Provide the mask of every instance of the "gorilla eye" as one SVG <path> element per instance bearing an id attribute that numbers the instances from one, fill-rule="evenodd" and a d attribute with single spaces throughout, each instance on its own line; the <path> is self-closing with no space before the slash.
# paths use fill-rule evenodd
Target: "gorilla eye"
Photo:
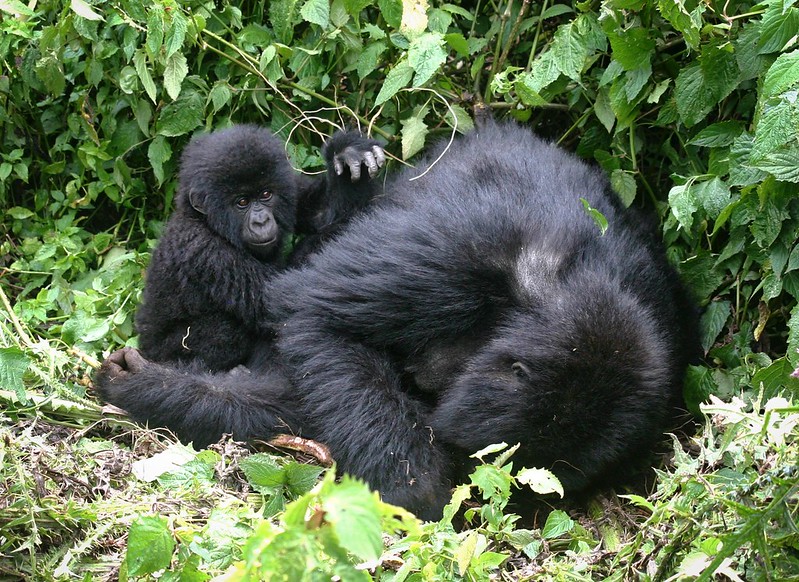
<path id="1" fill-rule="evenodd" d="M 267 201 L 271 200 L 273 196 L 272 192 L 268 191 L 264 191 L 261 196 L 261 200 L 263 201 Z"/>
<path id="2" fill-rule="evenodd" d="M 532 376 L 532 372 L 524 363 L 517 361 L 512 364 L 511 368 L 514 374 L 519 378 L 525 380 L 529 380 Z"/>
<path id="3" fill-rule="evenodd" d="M 243 196 L 236 199 L 235 203 L 238 208 L 241 209 L 247 208 L 250 202 L 248 198 Z"/>

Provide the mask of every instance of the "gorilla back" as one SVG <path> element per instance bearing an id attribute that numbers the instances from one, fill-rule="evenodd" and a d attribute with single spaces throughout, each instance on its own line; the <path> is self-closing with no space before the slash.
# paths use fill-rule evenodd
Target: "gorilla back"
<path id="1" fill-rule="evenodd" d="M 568 491 L 580 491 L 615 475 L 658 439 L 681 402 L 681 377 L 696 345 L 693 309 L 655 238 L 634 212 L 622 208 L 601 173 L 517 126 L 490 124 L 456 141 L 439 164 L 425 162 L 393 179 L 380 203 L 310 260 L 309 267 L 280 276 L 269 285 L 279 329 L 278 346 L 290 368 L 303 410 L 304 434 L 327 443 L 342 469 L 365 478 L 390 501 L 433 516 L 445 501 L 453 467 L 467 460 L 467 454 L 494 442 L 522 443 L 515 457 L 519 465 L 552 468 Z M 580 197 L 603 214 L 610 224 L 604 236 L 584 209 Z"/>

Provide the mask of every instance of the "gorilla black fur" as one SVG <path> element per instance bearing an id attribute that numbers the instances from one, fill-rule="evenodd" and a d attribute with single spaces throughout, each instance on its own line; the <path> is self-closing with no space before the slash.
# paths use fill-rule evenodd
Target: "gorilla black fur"
<path id="1" fill-rule="evenodd" d="M 427 517 L 436 516 L 447 499 L 449 488 L 472 452 L 493 442 L 522 443 L 514 458 L 517 466 L 551 468 L 571 493 L 610 480 L 660 438 L 680 404 L 683 371 L 697 344 L 694 310 L 655 237 L 636 214 L 621 207 L 603 174 L 518 126 L 491 123 L 455 141 L 442 161 L 430 167 L 440 148 L 419 165 L 392 178 L 383 196 L 300 269 L 285 272 L 269 281 L 269 316 L 278 329 L 277 348 L 294 387 L 282 389 L 268 377 L 244 388 L 234 375 L 202 376 L 170 372 L 131 353 L 106 364 L 97 381 L 101 395 L 136 418 L 172 428 L 183 438 L 204 446 L 224 430 L 240 438 L 271 436 L 285 423 L 296 433 L 327 443 L 340 469 L 365 479 L 387 499 Z M 609 226 L 604 237 L 583 208 L 581 197 L 607 217 Z M 257 411 L 240 403 L 254 398 L 262 403 Z"/>
<path id="2" fill-rule="evenodd" d="M 328 165 L 327 179 L 310 179 L 296 172 L 289 165 L 282 143 L 267 129 L 253 125 L 240 125 L 192 138 L 182 155 L 176 206 L 149 265 L 143 301 L 135 318 L 142 354 L 156 361 L 200 361 L 210 370 L 225 370 L 247 363 L 256 345 L 272 332 L 265 324 L 271 300 L 264 290 L 264 283 L 284 267 L 284 242 L 296 230 L 306 235 L 299 250 L 289 261 L 300 262 L 368 203 L 374 193 L 374 184 L 367 178 L 360 179 L 362 161 L 372 176 L 383 162 L 382 152 L 373 140 L 366 139 L 356 132 L 335 134 L 322 151 Z"/>

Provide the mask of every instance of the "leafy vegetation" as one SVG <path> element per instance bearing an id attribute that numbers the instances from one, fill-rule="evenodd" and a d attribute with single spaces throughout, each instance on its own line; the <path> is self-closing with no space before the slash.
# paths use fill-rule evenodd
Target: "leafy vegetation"
<path id="1" fill-rule="evenodd" d="M 458 4 L 423 0 L 279 0 L 238 3 L 159 0 L 2 2 L 0 6 L 0 303 L 0 460 L 0 578 L 205 580 L 220 574 L 229 580 L 318 578 L 411 580 L 452 579 L 600 578 L 789 580 L 799 578 L 797 409 L 799 352 L 799 6 L 789 0 L 706 2 L 675 0 L 607 0 L 588 2 L 489 0 Z M 168 438 L 103 416 L 88 389 L 91 370 L 112 348 L 136 344 L 132 321 L 150 251 L 171 208 L 178 155 L 193 131 L 256 120 L 283 136 L 295 167 L 311 172 L 321 168 L 318 146 L 334 126 L 357 125 L 384 140 L 397 163 L 407 163 L 430 142 L 470 128 L 475 104 L 517 119 L 604 168 L 625 204 L 649 206 L 659 219 L 669 253 L 703 308 L 701 330 L 706 362 L 688 370 L 685 399 L 699 420 L 700 432 L 691 443 L 675 443 L 672 462 L 659 471 L 653 493 L 602 497 L 584 506 L 554 504 L 552 512 L 507 504 L 514 487 L 553 490 L 544 476 L 513 467 L 509 451 L 487 452 L 471 483 L 457 488 L 444 520 L 427 524 L 382 503 L 360 483 L 328 473 L 314 486 L 319 469 L 263 453 L 249 455 L 229 442 L 199 455 L 171 444 Z M 161 450 L 177 457 L 163 473 Z M 157 466 L 155 481 L 139 466 Z"/>

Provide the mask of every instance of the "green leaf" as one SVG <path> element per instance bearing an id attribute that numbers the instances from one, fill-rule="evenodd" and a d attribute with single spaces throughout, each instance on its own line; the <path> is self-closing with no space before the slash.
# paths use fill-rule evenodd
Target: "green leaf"
<path id="1" fill-rule="evenodd" d="M 10 14 L 12 17 L 23 16 L 32 16 L 36 13 L 23 3 L 17 0 L 0 0 L 0 11 Z"/>
<path id="2" fill-rule="evenodd" d="M 544 539 L 554 539 L 572 530 L 576 524 L 563 510 L 554 510 L 549 515 L 542 530 L 541 534 Z"/>
<path id="3" fill-rule="evenodd" d="M 305 21 L 315 24 L 325 29 L 329 25 L 330 17 L 330 9 L 329 0 L 307 0 L 301 9 L 300 14 Z"/>
<path id="4" fill-rule="evenodd" d="M 147 64 L 147 58 L 145 53 L 142 49 L 136 52 L 133 58 L 134 65 L 138 76 L 147 94 L 153 102 L 157 104 L 156 87 Z"/>
<path id="5" fill-rule="evenodd" d="M 760 28 L 760 37 L 758 41 L 758 49 L 760 54 L 774 53 L 783 49 L 790 40 L 796 35 L 799 28 L 799 10 L 792 7 L 786 9 L 784 1 L 790 6 L 790 0 L 777 0 L 770 3 L 762 19 L 762 24 Z"/>
<path id="6" fill-rule="evenodd" d="M 379 61 L 379 56 L 388 49 L 387 44 L 381 41 L 376 41 L 367 45 L 365 49 L 359 55 L 356 69 L 359 79 L 363 80 L 366 77 L 377 68 Z"/>
<path id="7" fill-rule="evenodd" d="M 94 11 L 91 5 L 83 0 L 70 0 L 70 9 L 79 16 L 88 20 L 95 21 L 102 21 L 104 20 L 103 16 Z"/>
<path id="8" fill-rule="evenodd" d="M 256 453 L 244 458 L 240 460 L 239 465 L 244 473 L 249 483 L 255 488 L 260 491 L 264 489 L 269 490 L 274 490 L 283 486 L 287 482 L 285 469 L 279 465 L 272 456 L 264 453 Z"/>
<path id="9" fill-rule="evenodd" d="M 624 170 L 618 169 L 612 172 L 610 179 L 613 190 L 618 194 L 620 199 L 625 207 L 629 207 L 635 199 L 637 191 L 637 187 L 636 182 L 632 174 Z"/>
<path id="10" fill-rule="evenodd" d="M 449 46 L 457 52 L 460 56 L 465 57 L 470 54 L 469 44 L 463 34 L 457 33 L 449 33 L 444 35 L 444 39 Z"/>
<path id="11" fill-rule="evenodd" d="M 295 21 L 296 7 L 299 0 L 271 0 L 269 7 L 269 21 L 279 41 L 283 44 L 290 45 L 293 39 L 293 34 Z"/>
<path id="12" fill-rule="evenodd" d="M 799 84 L 799 48 L 789 53 L 781 54 L 774 62 L 766 73 L 762 88 L 762 98 L 778 95 Z"/>
<path id="13" fill-rule="evenodd" d="M 2 347 L 0 350 L 0 386 L 14 391 L 19 399 L 23 402 L 27 402 L 27 397 L 22 379 L 23 375 L 30 365 L 31 361 L 24 353 L 21 349 L 14 347 Z"/>
<path id="14" fill-rule="evenodd" d="M 533 107 L 545 105 L 547 102 L 536 90 L 532 88 L 532 75 L 529 73 L 525 73 L 518 76 L 513 86 L 518 97 L 524 105 Z"/>
<path id="15" fill-rule="evenodd" d="M 655 46 L 654 40 L 650 38 L 648 29 L 640 27 L 635 27 L 623 32 L 614 32 L 609 35 L 613 59 L 620 63 L 624 69 L 630 71 L 637 69 L 650 67 L 651 56 Z"/>
<path id="16" fill-rule="evenodd" d="M 172 149 L 170 145 L 164 137 L 159 135 L 154 138 L 148 147 L 148 158 L 159 186 L 163 185 L 165 178 L 163 167 L 164 163 L 171 159 Z"/>
<path id="17" fill-rule="evenodd" d="M 732 194 L 728 185 L 718 177 L 708 181 L 695 183 L 691 187 L 691 193 L 695 199 L 707 213 L 708 217 L 715 220 L 721 212 L 730 202 Z"/>
<path id="18" fill-rule="evenodd" d="M 322 506 L 325 513 L 325 519 L 331 524 L 340 544 L 348 551 L 364 561 L 373 561 L 381 556 L 383 549 L 382 531 L 380 523 L 380 511 L 376 494 L 371 492 L 365 484 L 345 475 L 339 484 L 322 497 Z"/>
<path id="19" fill-rule="evenodd" d="M 302 495 L 308 492 L 313 488 L 324 469 L 322 467 L 296 462 L 290 462 L 285 466 L 286 484 L 287 488 L 290 493 L 296 496 Z"/>
<path id="20" fill-rule="evenodd" d="M 776 360 L 767 367 L 757 371 L 752 378 L 751 383 L 755 390 L 759 390 L 762 387 L 764 394 L 764 399 L 768 399 L 783 393 L 787 388 L 795 394 L 799 395 L 799 379 L 791 376 L 796 367 L 785 357 Z"/>
<path id="21" fill-rule="evenodd" d="M 402 156 L 405 161 L 420 151 L 424 146 L 426 136 L 429 130 L 423 119 L 424 111 L 406 119 L 401 122 L 402 128 Z"/>
<path id="22" fill-rule="evenodd" d="M 214 113 L 218 113 L 223 108 L 230 103 L 232 93 L 227 83 L 221 81 L 214 85 L 209 94 L 208 98 L 214 109 Z"/>
<path id="23" fill-rule="evenodd" d="M 693 223 L 693 215 L 698 210 L 699 206 L 691 190 L 689 185 L 679 185 L 673 187 L 670 191 L 668 196 L 670 209 L 673 214 L 683 228 L 690 230 Z"/>
<path id="24" fill-rule="evenodd" d="M 352 17 L 357 18 L 362 10 L 371 4 L 372 4 L 372 0 L 344 0 L 343 4 L 347 13 Z"/>
<path id="25" fill-rule="evenodd" d="M 788 182 L 799 183 L 799 146 L 794 145 L 772 153 L 752 165 L 756 168 L 765 171 L 771 174 L 779 180 Z"/>
<path id="26" fill-rule="evenodd" d="M 700 325 L 701 343 L 703 350 L 707 353 L 713 345 L 716 339 L 723 329 L 731 313 L 731 303 L 728 301 L 714 301 L 709 303 L 700 319 Z"/>
<path id="27" fill-rule="evenodd" d="M 663 17 L 670 22 L 675 29 L 681 33 L 687 44 L 691 49 L 695 50 L 699 47 L 701 20 L 700 13 L 690 14 L 681 0 L 658 0 L 658 9 Z"/>
<path id="28" fill-rule="evenodd" d="M 166 569 L 170 564 L 175 544 L 166 518 L 159 516 L 139 516 L 133 522 L 129 530 L 127 548 L 125 560 L 128 576 L 142 576 Z"/>
<path id="29" fill-rule="evenodd" d="M 704 147 L 722 147 L 730 145 L 744 130 L 744 126 L 742 122 L 738 121 L 723 121 L 708 126 L 700 131 L 691 139 L 686 143 L 693 145 Z"/>
<path id="30" fill-rule="evenodd" d="M 165 16 L 163 8 L 160 4 L 154 3 L 148 11 L 147 26 L 146 46 L 153 58 L 157 58 L 164 41 L 165 21 Z"/>
<path id="31" fill-rule="evenodd" d="M 712 90 L 706 85 L 701 67 L 697 64 L 693 64 L 681 70 L 675 82 L 675 89 L 674 93 L 678 114 L 687 127 L 695 125 L 703 119 L 716 103 L 714 99 Z"/>
<path id="32" fill-rule="evenodd" d="M 573 23 L 568 23 L 559 27 L 554 36 L 550 51 L 552 52 L 555 64 L 560 72 L 574 80 L 579 81 L 588 51 L 584 40 L 578 33 Z"/>
<path id="33" fill-rule="evenodd" d="M 552 493 L 556 493 L 562 498 L 564 495 L 563 487 L 559 479 L 549 470 L 538 468 L 525 469 L 520 470 L 516 477 L 517 482 L 528 486 L 535 492 L 543 495 Z"/>
<path id="34" fill-rule="evenodd" d="M 174 137 L 187 134 L 202 125 L 204 100 L 197 92 L 184 92 L 179 98 L 164 107 L 161 111 L 156 124 L 157 133 L 169 137 Z"/>
<path id="35" fill-rule="evenodd" d="M 796 368 L 799 364 L 799 303 L 792 308 L 788 322 L 788 346 L 786 356 L 791 363 Z"/>
<path id="36" fill-rule="evenodd" d="M 186 18 L 180 10 L 175 9 L 171 12 L 172 18 L 171 25 L 166 34 L 165 44 L 166 58 L 169 59 L 183 47 L 188 26 Z"/>
<path id="37" fill-rule="evenodd" d="M 181 91 L 183 81 L 188 73 L 188 68 L 185 56 L 181 53 L 175 53 L 168 59 L 164 74 L 164 87 L 167 93 L 173 100 L 177 99 Z"/>
<path id="38" fill-rule="evenodd" d="M 556 61 L 555 55 L 551 50 L 535 58 L 531 69 L 531 76 L 524 80 L 525 85 L 532 91 L 539 92 L 546 87 L 559 78 L 561 73 Z"/>
<path id="39" fill-rule="evenodd" d="M 35 68 L 36 76 L 44 85 L 49 93 L 55 96 L 62 96 L 66 86 L 66 81 L 61 61 L 52 54 L 48 55 L 36 61 Z"/>
<path id="40" fill-rule="evenodd" d="M 392 97 L 401 89 L 405 88 L 412 78 L 414 71 L 407 62 L 406 60 L 401 60 L 387 75 L 375 100 L 375 106 L 379 106 Z"/>
<path id="41" fill-rule="evenodd" d="M 445 41 L 440 33 L 427 32 L 417 37 L 411 41 L 408 53 L 408 63 L 415 71 L 413 82 L 413 87 L 419 87 L 429 80 L 432 76 L 446 60 L 447 55 L 443 48 Z"/>
<path id="42" fill-rule="evenodd" d="M 601 212 L 590 206 L 589 202 L 584 198 L 581 197 L 580 200 L 582 204 L 588 215 L 592 218 L 595 223 L 599 228 L 601 235 L 604 235 L 607 230 L 608 226 L 608 222 L 605 216 Z"/>

